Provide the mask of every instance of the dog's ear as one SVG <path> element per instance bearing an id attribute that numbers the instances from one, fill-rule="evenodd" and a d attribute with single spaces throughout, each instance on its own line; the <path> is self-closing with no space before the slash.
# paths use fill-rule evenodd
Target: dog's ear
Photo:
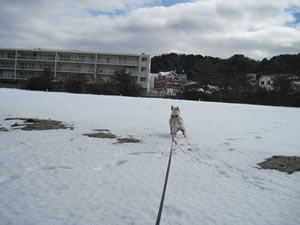
<path id="1" fill-rule="evenodd" d="M 173 108 L 174 108 L 172 104 L 171 109 L 173 112 Z"/>
<path id="2" fill-rule="evenodd" d="M 180 110 L 178 106 L 176 107 L 177 111 L 181 111 Z"/>

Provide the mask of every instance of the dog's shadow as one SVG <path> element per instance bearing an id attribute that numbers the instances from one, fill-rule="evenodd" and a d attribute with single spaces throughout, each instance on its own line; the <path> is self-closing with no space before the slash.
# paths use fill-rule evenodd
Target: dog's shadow
<path id="1" fill-rule="evenodd" d="M 173 136 L 167 133 L 155 133 L 157 134 L 153 134 L 153 136 L 161 138 L 171 139 L 172 137 Z M 183 135 L 178 133 L 176 137 L 177 138 L 183 138 Z"/>

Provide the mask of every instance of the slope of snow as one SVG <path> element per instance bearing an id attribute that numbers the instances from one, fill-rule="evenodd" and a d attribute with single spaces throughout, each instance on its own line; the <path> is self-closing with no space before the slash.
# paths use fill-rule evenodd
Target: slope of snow
<path id="1" fill-rule="evenodd" d="M 300 224 L 300 187 L 300 172 L 289 175 L 278 171 L 258 169 L 257 163 L 273 155 L 300 155 L 300 109 L 294 108 L 199 102 L 191 101 L 110 96 L 82 95 L 62 93 L 32 92 L 22 90 L 0 89 L 0 127 L 8 127 L 10 132 L 0 132 L 0 224 L 22 225 L 64 225 L 68 224 L 81 225 L 105 224 L 109 225 L 126 224 L 154 224 L 157 216 L 171 142 L 168 124 L 171 105 L 178 105 L 181 109 L 188 135 L 186 141 L 180 133 L 176 139 L 179 144 L 174 146 L 174 153 L 161 224 L 224 224 L 293 225 Z M 4 120 L 9 117 L 22 117 L 60 120 L 70 125 L 75 129 L 38 131 L 11 130 L 10 125 L 16 121 Z M 140 139 L 143 143 L 114 144 L 116 139 L 99 139 L 81 135 L 95 129 L 107 129 L 119 137 L 132 137 Z"/>

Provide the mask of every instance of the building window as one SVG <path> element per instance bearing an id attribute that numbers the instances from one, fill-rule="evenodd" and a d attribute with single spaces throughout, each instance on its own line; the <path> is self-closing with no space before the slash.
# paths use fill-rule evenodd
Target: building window
<path id="1" fill-rule="evenodd" d="M 147 71 L 147 68 L 145 67 L 141 67 L 141 71 L 143 72 Z"/>
<path id="2" fill-rule="evenodd" d="M 147 57 L 142 57 L 142 62 L 147 62 Z"/>
<path id="3" fill-rule="evenodd" d="M 268 81 L 267 84 L 270 85 L 271 85 L 271 81 Z"/>
<path id="4" fill-rule="evenodd" d="M 259 84 L 264 85 L 264 81 L 260 81 L 262 82 Z"/>
<path id="5" fill-rule="evenodd" d="M 125 72 L 128 73 L 129 73 L 133 76 L 137 76 L 138 74 L 138 67 L 132 67 L 129 66 L 125 67 Z"/>
<path id="6" fill-rule="evenodd" d="M 142 82 L 146 82 L 146 78 L 144 77 L 140 77 L 140 81 Z"/>

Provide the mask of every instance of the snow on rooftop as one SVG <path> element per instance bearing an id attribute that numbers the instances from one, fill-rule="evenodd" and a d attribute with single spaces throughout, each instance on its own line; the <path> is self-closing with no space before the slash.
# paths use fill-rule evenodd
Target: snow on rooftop
<path id="1" fill-rule="evenodd" d="M 162 76 L 174 75 L 177 75 L 178 76 L 176 72 L 174 71 L 168 71 L 166 72 L 160 72 L 158 73 Z"/>

